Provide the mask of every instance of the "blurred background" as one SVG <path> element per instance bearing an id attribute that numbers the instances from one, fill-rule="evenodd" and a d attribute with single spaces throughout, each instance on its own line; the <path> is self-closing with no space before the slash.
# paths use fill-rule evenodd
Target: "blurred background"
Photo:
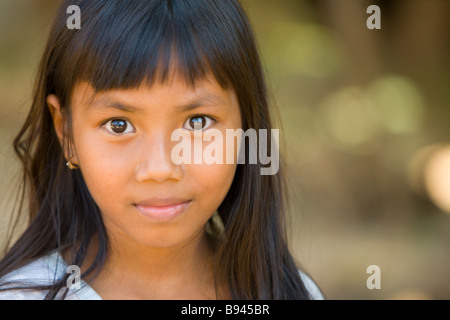
<path id="1" fill-rule="evenodd" d="M 289 234 L 293 254 L 318 284 L 328 299 L 450 299 L 450 0 L 347 0 L 343 1 L 329 0 L 241 0 L 254 26 L 273 102 L 279 110 L 280 118 L 279 126 L 288 160 L 291 195 Z M 60 0 L 0 0 L 0 241 L 4 241 L 9 215 L 12 209 L 20 167 L 12 148 L 12 141 L 19 130 L 30 106 L 33 82 L 52 19 Z M 371 15 L 365 11 L 371 4 L 381 8 L 381 29 L 367 29 L 366 22 Z M 366 284 L 370 264 L 380 267 L 381 288 L 369 290 Z"/>

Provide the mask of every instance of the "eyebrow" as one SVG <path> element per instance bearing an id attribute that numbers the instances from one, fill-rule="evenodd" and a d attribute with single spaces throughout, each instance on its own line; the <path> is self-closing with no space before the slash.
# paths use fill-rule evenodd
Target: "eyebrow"
<path id="1" fill-rule="evenodd" d="M 197 108 L 203 106 L 222 106 L 225 104 L 222 98 L 216 95 L 212 94 L 205 94 L 200 96 L 185 104 L 175 106 L 175 110 L 178 112 L 186 112 Z M 101 109 L 110 109 L 110 108 L 132 113 L 133 112 L 138 112 L 142 111 L 142 108 L 124 104 L 108 96 L 104 96 L 93 100 L 89 105 L 90 106 Z"/>

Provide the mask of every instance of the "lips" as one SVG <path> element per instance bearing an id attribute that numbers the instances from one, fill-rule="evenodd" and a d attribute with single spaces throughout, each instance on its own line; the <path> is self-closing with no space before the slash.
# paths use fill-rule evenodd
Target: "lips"
<path id="1" fill-rule="evenodd" d="M 155 198 L 157 197 L 141 201 L 133 205 L 142 213 L 142 214 L 150 218 L 159 220 L 161 219 L 165 220 L 173 218 L 182 214 L 191 201 L 186 199 L 174 197 L 166 198 Z"/>
<path id="2" fill-rule="evenodd" d="M 189 199 L 186 199 L 174 197 L 162 198 L 155 197 L 136 203 L 136 205 L 141 206 L 154 207 L 158 207 L 171 206 L 183 203 L 190 201 Z"/>

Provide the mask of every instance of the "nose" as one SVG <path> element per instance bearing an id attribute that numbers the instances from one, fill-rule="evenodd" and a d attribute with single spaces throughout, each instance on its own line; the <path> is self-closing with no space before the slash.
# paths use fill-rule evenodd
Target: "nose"
<path id="1" fill-rule="evenodd" d="M 144 136 L 143 135 L 138 154 L 138 161 L 136 167 L 136 179 L 140 182 L 148 181 L 163 182 L 167 180 L 181 180 L 184 174 L 182 164 L 180 165 L 174 163 L 171 158 L 171 152 L 173 143 L 170 139 L 170 137 L 161 132 L 149 136 Z"/>

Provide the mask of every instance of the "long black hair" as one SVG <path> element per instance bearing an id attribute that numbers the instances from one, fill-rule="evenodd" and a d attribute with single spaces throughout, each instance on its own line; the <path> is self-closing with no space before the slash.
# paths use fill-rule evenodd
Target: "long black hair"
<path id="1" fill-rule="evenodd" d="M 80 81 L 87 81 L 98 91 L 135 88 L 145 82 L 150 85 L 156 81 L 168 81 L 171 62 L 176 62 L 178 72 L 191 85 L 211 73 L 223 88 L 232 88 L 238 98 L 244 131 L 250 128 L 271 130 L 273 126 L 272 113 L 268 100 L 267 90 L 254 35 L 245 12 L 237 0 L 69 0 L 63 2 L 58 12 L 41 61 L 30 112 L 14 143 L 15 150 L 23 165 L 22 206 L 28 198 L 29 226 L 0 261 L 0 279 L 10 272 L 54 250 L 71 253 L 71 264 L 82 265 L 90 243 L 96 237 L 98 248 L 93 264 L 80 276 L 94 276 L 104 265 L 108 251 L 108 238 L 99 209 L 89 192 L 80 171 L 66 168 L 63 148 L 69 143 L 59 144 L 46 102 L 47 95 L 55 94 L 59 99 L 67 125 L 65 131 L 66 143 L 72 139 L 70 101 L 74 86 Z M 287 244 L 284 218 L 287 200 L 282 152 L 279 170 L 275 175 L 261 175 L 262 164 L 238 164 L 231 188 L 217 211 L 224 225 L 222 230 L 210 220 L 217 237 L 215 253 L 216 276 L 227 280 L 233 299 L 306 299 L 310 298 Z M 81 29 L 68 29 L 66 23 L 68 16 L 66 8 L 76 4 L 81 10 Z M 67 274 L 62 274 L 51 286 L 39 288 L 48 290 L 47 299 L 54 299 L 65 286 Z"/>

